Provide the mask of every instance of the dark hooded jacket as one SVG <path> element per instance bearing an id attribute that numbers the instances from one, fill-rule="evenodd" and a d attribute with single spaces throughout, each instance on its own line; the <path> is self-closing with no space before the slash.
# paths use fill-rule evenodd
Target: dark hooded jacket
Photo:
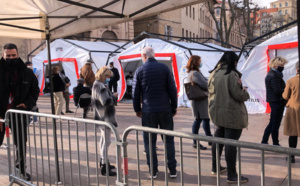
<path id="1" fill-rule="evenodd" d="M 24 110 L 29 111 L 35 106 L 39 95 L 39 91 L 38 82 L 36 77 L 31 69 L 27 68 L 23 61 L 19 57 L 16 64 L 14 67 L 9 66 L 3 58 L 1 58 L 0 61 L 0 115 L 3 119 L 7 110 L 8 103 L 10 91 L 7 76 L 12 73 L 17 72 L 17 80 L 15 81 L 15 85 L 11 86 L 14 90 L 14 97 L 13 104 L 11 108 L 12 109 Z M 20 104 L 23 103 L 28 107 L 26 109 L 22 108 L 16 108 L 16 106 Z"/>

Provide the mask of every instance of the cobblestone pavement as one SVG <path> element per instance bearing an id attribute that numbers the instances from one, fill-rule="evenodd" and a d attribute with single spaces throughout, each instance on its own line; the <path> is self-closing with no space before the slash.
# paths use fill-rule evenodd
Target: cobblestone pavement
<path id="1" fill-rule="evenodd" d="M 180 163 L 179 143 L 179 139 L 175 137 L 176 153 L 176 158 L 178 162 L 178 168 L 177 166 L 178 176 L 176 179 L 168 179 L 170 185 L 181 185 L 181 176 L 183 176 L 184 185 L 197 185 L 198 180 L 197 175 L 197 152 L 192 146 L 192 140 L 183 139 L 183 164 Z M 272 186 L 287 185 L 287 169 L 285 155 L 267 152 L 265 154 L 265 173 L 266 179 L 265 184 Z M 249 185 L 253 186 L 260 185 L 260 165 L 261 155 L 259 151 L 248 149 L 242 149 L 242 174 L 249 178 L 249 182 L 243 185 Z M 249 115 L 249 127 L 243 131 L 240 141 L 245 141 L 259 143 L 261 139 L 264 129 L 269 120 L 269 115 L 263 114 L 258 115 Z M 116 108 L 117 112 L 118 130 L 120 137 L 126 128 L 132 125 L 140 125 L 141 121 L 135 115 L 130 101 L 122 101 Z M 201 152 L 201 181 L 202 185 L 216 185 L 216 176 L 211 175 L 211 149 L 206 142 L 200 142 L 209 149 Z M 128 138 L 128 153 L 129 177 L 130 185 L 138 185 L 137 179 L 136 146 L 136 137 L 134 132 L 131 132 Z M 174 119 L 174 130 L 177 131 L 191 133 L 191 129 L 193 121 L 192 113 L 190 108 L 178 108 L 178 112 Z M 142 185 L 151 185 L 151 181 L 149 177 L 148 169 L 143 151 L 143 146 L 142 135 L 139 133 L 139 155 L 141 160 L 140 173 L 140 177 Z M 7 152 L 4 145 L 0 149 L 0 186 L 9 184 L 8 175 L 8 169 Z M 164 185 L 164 180 L 165 176 L 164 169 L 164 158 L 163 143 L 159 137 L 157 145 L 158 149 L 159 171 L 158 177 L 153 184 L 158 185 Z M 41 96 L 38 101 L 38 106 L 41 113 L 51 113 L 50 104 L 50 98 L 47 96 Z M 292 185 L 300 185 L 300 171 L 299 166 L 300 158 L 296 157 L 296 163 L 292 165 Z M 97 185 L 96 181 L 96 165 L 91 165 L 90 173 L 91 177 L 90 185 Z M 283 127 L 280 127 L 280 144 L 288 148 L 288 138 L 282 134 Z M 115 155 L 116 150 L 113 143 L 110 148 L 109 155 L 111 163 L 115 165 Z M 34 184 L 41 176 L 43 171 L 33 171 L 32 179 Z M 67 166 L 65 169 L 66 180 L 65 185 L 71 185 L 69 174 L 70 170 Z M 226 180 L 226 174 L 221 174 L 220 185 L 227 185 Z M 51 172 L 51 179 L 45 185 L 55 184 L 54 172 Z M 75 117 L 81 117 L 83 111 L 79 108 Z M 99 176 L 102 186 L 105 182 L 105 177 Z M 110 180 L 111 185 L 115 185 L 115 177 L 111 177 Z M 71 110 L 75 111 L 74 102 L 70 101 Z M 78 174 L 78 171 L 74 165 L 72 169 L 74 174 Z M 225 167 L 224 154 L 221 159 L 221 164 Z M 77 178 L 73 178 L 73 185 L 78 185 Z M 198 134 L 205 135 L 202 126 Z M 80 146 L 80 151 L 85 153 L 85 146 Z M 63 127 L 62 134 L 65 135 L 67 134 L 66 128 Z M 80 164 L 85 165 L 87 160 L 82 159 Z M 93 134 L 93 129 L 89 129 L 87 134 Z M 94 147 L 89 148 L 90 152 L 96 151 Z M 82 169 L 81 173 L 86 175 L 86 169 Z M 74 117 L 74 114 L 65 114 L 65 116 Z M 90 112 L 87 117 L 92 120 L 92 115 Z M 185 173 L 182 174 L 180 170 L 181 165 Z M 71 135 L 75 135 L 75 131 L 71 130 Z M 214 132 L 213 124 L 211 124 L 211 130 Z M 30 125 L 30 131 L 34 127 Z M 66 152 L 65 157 L 69 156 Z M 50 145 L 53 142 L 49 140 Z M 44 140 L 42 144 L 47 143 Z"/>

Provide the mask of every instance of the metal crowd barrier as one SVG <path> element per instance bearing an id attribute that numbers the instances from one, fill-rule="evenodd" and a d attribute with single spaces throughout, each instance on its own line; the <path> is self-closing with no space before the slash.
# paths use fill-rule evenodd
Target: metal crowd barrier
<path id="1" fill-rule="evenodd" d="M 204 141 L 209 142 L 216 143 L 216 154 L 219 154 L 219 144 L 229 145 L 237 147 L 237 159 L 238 185 L 241 185 L 241 148 L 244 148 L 258 150 L 261 152 L 261 185 L 265 186 L 265 167 L 264 169 L 265 161 L 264 163 L 265 152 L 272 152 L 284 154 L 288 155 L 288 185 L 291 185 L 291 155 L 295 155 L 300 156 L 300 149 L 294 149 L 290 148 L 254 143 L 234 140 L 221 138 L 204 136 L 166 130 L 146 127 L 138 126 L 129 126 L 124 132 L 122 137 L 123 149 L 124 176 L 124 185 L 129 185 L 128 166 L 128 149 L 127 151 L 128 142 L 127 137 L 131 131 L 135 131 L 136 137 L 136 145 L 137 177 L 138 185 L 141 185 L 140 168 L 139 145 L 138 132 L 148 132 L 149 136 L 149 142 L 150 164 L 150 169 L 153 170 L 152 148 L 151 139 L 152 133 L 163 135 L 163 139 L 167 136 L 179 137 L 179 144 L 181 181 L 181 185 L 184 185 L 183 166 L 183 160 L 182 139 L 191 139 L 199 141 Z M 197 163 L 198 185 L 201 185 L 201 166 L 200 162 L 201 156 L 201 152 L 198 145 L 197 148 Z M 165 185 L 168 185 L 167 168 L 166 142 L 164 141 L 164 161 L 165 181 Z M 220 164 L 220 160 L 217 155 L 217 185 L 220 186 L 220 172 L 219 168 Z M 151 176 L 151 185 L 154 185 L 154 181 Z"/>
<path id="2" fill-rule="evenodd" d="M 9 177 L 11 185 L 14 183 L 30 185 L 62 185 L 96 185 L 104 184 L 108 185 L 112 182 L 117 185 L 122 185 L 121 164 L 120 158 L 121 150 L 121 145 L 119 136 L 115 127 L 106 122 L 85 119 L 65 117 L 55 115 L 32 112 L 28 112 L 17 110 L 8 110 L 5 116 L 5 126 L 8 150 L 8 161 Z M 115 151 L 115 158 L 110 160 L 115 160 L 117 177 L 100 176 L 99 155 L 99 150 L 98 145 L 99 137 L 97 133 L 99 127 L 106 127 L 110 129 L 113 137 L 111 141 L 110 152 Z M 38 124 L 29 124 L 29 119 L 33 116 L 38 116 Z M 21 172 L 22 166 L 31 176 L 31 181 L 26 181 L 27 178 L 23 170 L 23 176 Z M 21 161 L 22 157 L 26 157 L 24 165 Z M 109 166 L 106 164 L 106 172 L 108 173 Z M 107 146 L 105 156 L 108 157 Z M 27 143 L 25 143 L 27 134 Z M 22 148 L 27 149 L 25 152 Z"/>

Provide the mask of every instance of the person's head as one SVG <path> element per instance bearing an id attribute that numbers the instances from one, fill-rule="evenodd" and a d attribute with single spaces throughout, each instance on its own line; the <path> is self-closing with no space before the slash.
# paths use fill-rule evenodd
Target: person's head
<path id="1" fill-rule="evenodd" d="M 155 57 L 155 53 L 152 47 L 148 46 L 149 47 L 145 47 L 141 52 L 142 61 L 144 62 L 149 58 L 153 58 Z"/>
<path id="2" fill-rule="evenodd" d="M 32 64 L 32 62 L 28 61 L 26 63 L 25 61 L 25 65 L 27 66 L 27 68 L 33 69 Z"/>
<path id="3" fill-rule="evenodd" d="M 3 46 L 3 51 L 2 56 L 3 58 L 8 64 L 13 65 L 17 63 L 17 58 L 18 60 L 19 56 L 18 50 L 16 45 L 12 43 L 8 43 Z"/>
<path id="4" fill-rule="evenodd" d="M 103 82 L 107 79 L 108 79 L 113 76 L 113 72 L 106 66 L 102 67 L 97 71 L 97 72 L 95 76 L 95 79 L 100 81 Z"/>
<path id="5" fill-rule="evenodd" d="M 270 59 L 269 66 L 271 68 L 280 70 L 282 71 L 285 64 L 289 62 L 284 58 L 280 56 L 279 56 L 277 57 L 276 57 L 271 60 Z M 278 68 L 279 66 L 279 69 Z"/>
<path id="6" fill-rule="evenodd" d="M 131 72 L 130 70 L 129 75 L 132 75 L 132 71 Z"/>
<path id="7" fill-rule="evenodd" d="M 81 78 L 80 78 L 78 79 L 77 80 L 77 84 L 84 84 L 85 82 L 85 80 Z"/>
<path id="8" fill-rule="evenodd" d="M 210 72 L 214 71 L 219 65 L 223 66 L 227 66 L 227 70 L 225 74 L 226 75 L 230 73 L 231 71 L 235 71 L 236 72 L 241 76 L 241 73 L 236 70 L 236 68 L 239 58 L 237 54 L 235 52 L 231 51 L 225 51 L 224 53 L 217 64 L 216 64 L 215 68 L 211 71 Z"/>
<path id="9" fill-rule="evenodd" d="M 297 62 L 295 66 L 297 74 L 298 72 L 299 74 L 299 62 Z"/>
<path id="10" fill-rule="evenodd" d="M 193 70 L 199 71 L 199 67 L 201 62 L 201 57 L 197 55 L 193 55 L 189 58 L 186 68 L 188 73 L 189 72 Z"/>
<path id="11" fill-rule="evenodd" d="M 110 62 L 109 65 L 110 68 L 113 68 L 114 67 L 113 62 Z"/>
<path id="12" fill-rule="evenodd" d="M 53 66 L 52 69 L 52 74 L 58 74 L 59 72 L 59 67 L 57 66 Z"/>

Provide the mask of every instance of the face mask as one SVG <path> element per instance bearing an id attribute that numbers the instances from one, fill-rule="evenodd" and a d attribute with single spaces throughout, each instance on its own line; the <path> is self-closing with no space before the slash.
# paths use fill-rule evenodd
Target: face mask
<path id="1" fill-rule="evenodd" d="M 203 65 L 201 62 L 199 67 L 200 69 Z"/>
<path id="2" fill-rule="evenodd" d="M 277 70 L 280 72 L 282 72 L 284 69 L 284 67 L 278 66 Z"/>
<path id="3" fill-rule="evenodd" d="M 28 68 L 32 70 L 33 70 L 33 67 L 31 66 L 27 66 L 27 68 Z"/>
<path id="4" fill-rule="evenodd" d="M 11 66 L 15 66 L 17 64 L 18 60 L 18 58 L 7 58 L 6 60 L 7 64 Z"/>
<path id="5" fill-rule="evenodd" d="M 104 84 L 108 84 L 110 80 L 110 78 L 106 78 L 105 82 L 104 83 Z"/>

